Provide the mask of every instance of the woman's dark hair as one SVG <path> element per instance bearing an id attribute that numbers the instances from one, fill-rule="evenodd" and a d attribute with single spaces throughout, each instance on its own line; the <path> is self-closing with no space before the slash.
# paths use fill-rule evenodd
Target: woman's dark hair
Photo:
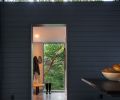
<path id="1" fill-rule="evenodd" d="M 34 56 L 33 61 L 36 65 L 38 62 L 38 60 L 36 56 Z"/>

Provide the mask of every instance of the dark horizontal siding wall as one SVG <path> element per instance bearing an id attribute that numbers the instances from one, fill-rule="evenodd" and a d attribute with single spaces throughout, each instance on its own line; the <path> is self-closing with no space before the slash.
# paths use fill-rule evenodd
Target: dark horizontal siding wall
<path id="1" fill-rule="evenodd" d="M 80 77 L 95 78 L 103 78 L 100 71 L 106 66 L 110 66 L 116 63 L 120 63 L 120 3 L 110 2 L 105 3 L 101 2 L 97 3 L 3 3 L 0 4 L 0 20 L 1 24 L 0 31 L 0 64 L 1 62 L 0 69 L 1 67 L 0 73 L 1 77 L 0 80 L 1 84 L 2 84 L 0 88 L 1 94 L 0 93 L 1 100 L 10 100 L 10 95 L 15 95 L 15 100 L 30 100 L 31 98 L 31 57 L 31 25 L 34 24 L 58 24 L 62 23 L 67 25 L 68 51 L 68 100 L 98 100 L 98 94 L 100 93 L 90 88 L 80 81 Z M 114 98 L 109 96 L 105 96 L 104 100 L 119 100 L 120 98 Z"/>

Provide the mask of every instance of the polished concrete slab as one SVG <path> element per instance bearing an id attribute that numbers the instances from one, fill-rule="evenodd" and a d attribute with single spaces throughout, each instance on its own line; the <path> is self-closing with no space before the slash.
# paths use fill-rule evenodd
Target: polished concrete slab
<path id="1" fill-rule="evenodd" d="M 54 92 L 50 94 L 42 93 L 40 93 L 37 95 L 34 94 L 33 96 L 33 100 L 67 100 L 67 97 L 65 93 L 63 92 Z"/>

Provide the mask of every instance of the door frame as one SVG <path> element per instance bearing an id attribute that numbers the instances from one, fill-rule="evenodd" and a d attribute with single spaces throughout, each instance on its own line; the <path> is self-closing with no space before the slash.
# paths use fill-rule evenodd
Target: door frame
<path id="1" fill-rule="evenodd" d="M 65 62 L 64 66 L 65 64 L 64 69 L 65 70 L 67 70 L 63 72 L 65 72 L 65 79 L 64 77 L 65 81 L 64 85 L 65 83 L 64 87 L 66 96 L 66 100 L 67 100 L 67 96 L 68 90 L 67 92 L 68 88 L 67 89 L 68 82 L 67 84 L 68 80 L 68 75 L 67 77 L 68 73 L 67 67 L 68 63 L 67 56 L 68 58 L 67 49 L 67 40 L 68 42 L 67 38 L 68 34 L 67 29 L 67 24 L 64 24 L 60 23 L 62 24 L 58 24 L 54 23 L 56 24 L 52 23 L 53 24 L 49 23 L 51 24 L 32 24 L 31 27 L 31 99 L 33 100 L 33 95 L 32 97 L 33 93 L 33 85 L 32 87 L 33 79 L 33 73 L 32 75 L 33 71 L 32 69 L 33 65 L 33 61 L 32 57 L 33 53 L 32 50 L 33 52 L 33 27 L 38 27 L 47 26 L 45 25 L 52 26 L 50 25 L 55 26 L 59 26 L 57 27 L 61 26 L 65 26 L 66 28 L 66 39 L 64 44 L 65 46 L 64 45 L 65 49 L 65 59 L 64 64 Z M 52 41 L 51 43 L 53 43 Z M 57 41 L 56 43 L 58 43 Z M 61 43 L 63 43 L 62 41 Z M 50 42 L 49 41 L 49 43 L 50 43 Z M 60 42 L 59 41 L 59 43 L 60 43 Z M 44 55 L 43 54 L 43 56 L 44 56 Z"/>

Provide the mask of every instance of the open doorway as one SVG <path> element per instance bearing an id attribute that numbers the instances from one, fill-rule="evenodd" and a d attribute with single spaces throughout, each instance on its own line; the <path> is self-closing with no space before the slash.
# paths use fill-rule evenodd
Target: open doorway
<path id="1" fill-rule="evenodd" d="M 54 91 L 64 91 L 65 83 L 64 81 L 65 77 L 65 56 L 64 47 L 64 43 L 45 43 L 44 46 L 44 82 L 51 83 L 51 90 Z"/>
<path id="2" fill-rule="evenodd" d="M 38 100 L 39 97 L 40 99 L 41 100 L 46 100 L 50 99 L 55 100 L 55 99 L 66 100 L 67 98 L 67 55 L 66 57 L 67 53 L 66 30 L 66 26 L 62 24 L 44 24 L 42 25 L 33 26 L 32 29 L 32 51 L 32 100 Z M 52 95 L 47 98 L 47 94 Z M 59 98 L 56 98 L 57 97 Z M 63 98 L 60 98 L 61 97 Z"/>

